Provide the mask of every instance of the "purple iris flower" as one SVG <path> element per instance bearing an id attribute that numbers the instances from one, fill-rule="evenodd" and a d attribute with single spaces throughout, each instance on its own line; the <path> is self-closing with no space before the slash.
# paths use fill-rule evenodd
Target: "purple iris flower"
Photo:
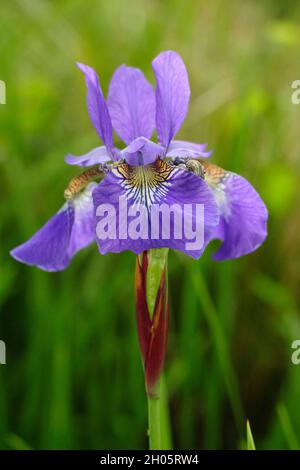
<path id="1" fill-rule="evenodd" d="M 96 240 L 101 254 L 130 250 L 137 254 L 153 248 L 167 247 L 179 250 L 195 258 L 199 258 L 209 241 L 216 238 L 222 240 L 222 245 L 214 255 L 214 259 L 222 260 L 242 256 L 258 248 L 266 238 L 268 213 L 265 205 L 256 191 L 244 178 L 210 163 L 206 159 L 212 153 L 206 151 L 206 145 L 174 139 L 187 114 L 190 92 L 187 71 L 181 58 L 176 52 L 168 51 L 159 54 L 152 63 L 156 84 L 155 91 L 139 69 L 122 65 L 115 72 L 110 83 L 107 102 L 103 95 L 97 74 L 89 66 L 78 64 L 85 77 L 87 89 L 87 106 L 92 123 L 104 145 L 96 148 L 81 156 L 68 155 L 65 160 L 69 164 L 84 167 L 93 167 L 97 164 L 96 170 L 86 171 L 75 183 L 67 194 L 67 202 L 31 239 L 11 251 L 12 256 L 19 261 L 49 271 L 58 271 L 66 268 L 75 253 Z M 164 237 L 161 231 L 153 237 L 131 239 L 128 235 L 128 226 L 121 235 L 120 226 L 130 222 L 130 210 L 139 207 L 148 213 L 154 204 L 173 208 L 175 213 L 171 215 L 170 238 Z M 193 207 L 197 205 L 203 205 L 203 242 L 202 247 L 188 250 L 185 246 L 189 240 L 185 234 L 180 238 L 174 236 L 177 227 L 176 210 L 185 209 L 185 215 L 192 226 L 196 222 Z M 98 213 L 98 207 L 109 205 L 115 209 L 116 236 L 101 240 L 97 235 L 97 225 L 101 218 Z M 114 146 L 112 129 L 127 146 L 120 150 Z M 126 201 L 129 212 L 121 213 L 120 200 Z M 157 133 L 157 143 L 150 139 L 155 129 Z M 150 234 L 151 224 L 147 221 Z"/>

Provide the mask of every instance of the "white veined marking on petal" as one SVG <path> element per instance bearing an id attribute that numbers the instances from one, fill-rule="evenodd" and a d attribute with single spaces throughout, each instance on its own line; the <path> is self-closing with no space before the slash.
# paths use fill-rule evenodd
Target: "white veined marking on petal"
<path id="1" fill-rule="evenodd" d="M 97 184 L 95 183 L 90 183 L 84 190 L 78 194 L 73 198 L 73 202 L 75 209 L 79 212 L 86 209 L 90 204 L 92 199 L 92 193 L 95 188 L 96 188 Z"/>
<path id="2" fill-rule="evenodd" d="M 152 165 L 147 167 L 139 166 L 133 168 L 130 173 L 128 172 L 128 176 L 125 176 L 121 169 L 121 165 L 116 167 L 114 173 L 121 180 L 121 184 L 125 191 L 128 199 L 134 199 L 134 206 L 144 205 L 148 208 L 154 203 L 158 203 L 167 195 L 171 182 L 168 180 L 172 172 L 177 170 L 162 162 L 161 163 L 165 169 L 164 171 L 160 171 Z M 125 166 L 125 171 L 128 170 Z M 163 173 L 165 173 L 165 178 L 163 174 Z"/>
<path id="3" fill-rule="evenodd" d="M 202 162 L 206 173 L 205 175 L 205 179 L 213 191 L 216 202 L 219 209 L 223 217 L 228 220 L 231 214 L 230 200 L 229 199 L 227 188 L 231 182 L 230 180 L 235 176 L 230 172 L 226 171 L 216 165 L 206 162 Z"/>
<path id="4" fill-rule="evenodd" d="M 224 218 L 227 219 L 230 217 L 231 213 L 230 202 L 228 198 L 228 195 L 226 191 L 226 186 L 228 183 L 230 179 L 230 173 L 226 172 L 222 179 L 221 179 L 219 183 L 215 184 L 213 188 L 217 205 L 219 208 Z"/>

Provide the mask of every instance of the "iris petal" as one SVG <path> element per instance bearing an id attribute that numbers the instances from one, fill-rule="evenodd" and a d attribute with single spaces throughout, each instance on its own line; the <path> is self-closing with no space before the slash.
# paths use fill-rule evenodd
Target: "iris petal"
<path id="1" fill-rule="evenodd" d="M 204 164 L 206 172 L 206 179 L 213 189 L 221 215 L 220 219 L 220 223 L 212 235 L 212 239 L 216 238 L 224 241 L 218 251 L 213 255 L 213 259 L 218 260 L 222 260 L 239 257 L 247 254 L 257 249 L 264 241 L 267 235 L 267 226 L 268 212 L 266 207 L 259 195 L 250 183 L 242 177 L 234 173 L 225 171 L 215 165 L 209 164 Z"/>
<path id="2" fill-rule="evenodd" d="M 113 132 L 112 125 L 107 106 L 101 88 L 98 76 L 92 68 L 84 64 L 78 63 L 79 69 L 84 73 L 87 89 L 87 105 L 90 118 L 99 136 L 102 140 L 107 148 L 109 153 L 113 156 Z"/>
<path id="3" fill-rule="evenodd" d="M 97 183 L 92 183 L 87 186 L 85 190 L 72 200 L 75 214 L 74 221 L 70 237 L 68 249 L 68 255 L 70 259 L 80 250 L 86 247 L 95 240 L 95 221 L 93 201 L 92 196 L 93 190 L 97 187 Z"/>
<path id="4" fill-rule="evenodd" d="M 152 63 L 152 65 L 156 79 L 156 126 L 159 142 L 167 148 L 174 136 L 181 126 L 187 113 L 190 94 L 190 90 L 187 72 L 184 63 L 181 58 L 176 52 L 170 51 L 166 51 L 159 54 Z"/>
<path id="5" fill-rule="evenodd" d="M 121 139 L 127 144 L 139 137 L 143 136 L 150 139 L 155 126 L 155 95 L 152 87 L 139 69 L 122 65 L 115 72 L 111 80 L 108 95 L 108 106 L 112 122 L 115 130 Z"/>
<path id="6" fill-rule="evenodd" d="M 212 151 L 206 151 L 207 144 L 198 144 L 186 141 L 178 140 L 172 140 L 169 145 L 168 150 L 166 154 L 167 157 L 175 158 L 176 157 L 184 157 L 195 158 L 199 157 L 206 158 L 211 156 Z"/>
<path id="7" fill-rule="evenodd" d="M 16 260 L 29 265 L 34 265 L 46 271 L 59 271 L 65 269 L 69 263 L 69 258 L 67 253 L 71 231 L 74 221 L 74 208 L 65 204 L 60 211 L 53 216 L 47 223 L 26 242 L 12 250 L 11 254 Z"/>
<path id="8" fill-rule="evenodd" d="M 64 270 L 69 264 L 72 257 L 81 249 L 87 246 L 95 239 L 94 228 L 94 215 L 92 199 L 92 192 L 96 185 L 92 183 L 84 191 L 71 201 L 67 203 L 39 230 L 26 242 L 11 251 L 11 255 L 17 260 L 29 265 L 34 265 L 46 271 L 57 271 Z"/>
<path id="9" fill-rule="evenodd" d="M 164 156 L 164 148 L 160 145 L 153 142 L 143 137 L 139 137 L 129 144 L 126 148 L 121 151 L 121 157 L 126 159 L 127 163 L 132 166 L 145 165 L 152 163 L 160 156 Z"/>
<path id="10" fill-rule="evenodd" d="M 213 193 L 204 180 L 185 170 L 170 165 L 166 162 L 158 159 L 155 163 L 147 166 L 132 167 L 124 163 L 118 165 L 100 183 L 93 193 L 94 204 L 96 213 L 97 241 L 101 253 L 113 252 L 117 253 L 126 250 L 130 250 L 137 254 L 152 248 L 167 247 L 181 251 L 195 258 L 200 257 L 212 231 L 218 224 L 219 216 Z M 187 222 L 196 229 L 204 230 L 204 245 L 200 244 L 194 247 L 190 246 L 191 237 L 181 228 L 187 226 Z M 154 227 L 150 214 L 154 207 L 170 211 L 169 227 L 163 223 Z M 131 229 L 140 215 L 141 222 L 139 228 L 140 236 L 133 237 Z M 196 218 L 195 205 L 204 206 L 204 219 Z M 98 226 L 103 227 L 104 214 L 106 219 L 107 230 L 107 237 L 99 235 Z"/>
<path id="11" fill-rule="evenodd" d="M 69 154 L 65 157 L 65 162 L 71 165 L 75 165 L 83 167 L 92 166 L 96 164 L 101 164 L 107 162 L 111 160 L 111 158 L 105 146 L 97 147 L 85 154 L 80 156 L 77 156 Z"/>

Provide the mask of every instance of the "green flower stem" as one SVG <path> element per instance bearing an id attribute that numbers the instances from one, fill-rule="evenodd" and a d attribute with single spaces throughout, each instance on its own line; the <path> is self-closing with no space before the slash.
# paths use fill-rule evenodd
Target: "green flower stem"
<path id="1" fill-rule="evenodd" d="M 149 441 L 149 450 L 159 450 L 163 449 L 162 442 L 161 416 L 161 400 L 159 396 L 153 397 L 148 396 L 148 421 L 149 425 L 148 429 Z"/>
<path id="2" fill-rule="evenodd" d="M 149 426 L 148 430 L 149 440 L 149 446 L 150 450 L 167 450 L 172 449 L 169 415 L 165 380 L 162 374 L 157 384 L 155 396 L 148 396 L 148 414 Z M 148 252 L 148 260 L 149 262 L 147 276 L 147 302 L 151 318 L 152 318 L 157 294 L 161 280 L 162 274 L 165 268 L 167 272 L 167 263 L 168 249 L 155 249 Z"/>
<path id="3" fill-rule="evenodd" d="M 158 396 L 154 397 L 148 396 L 148 409 L 149 431 L 148 430 L 149 438 L 149 446 L 150 450 L 172 450 L 172 441 L 167 397 L 165 379 L 163 374 L 160 379 L 160 390 Z"/>

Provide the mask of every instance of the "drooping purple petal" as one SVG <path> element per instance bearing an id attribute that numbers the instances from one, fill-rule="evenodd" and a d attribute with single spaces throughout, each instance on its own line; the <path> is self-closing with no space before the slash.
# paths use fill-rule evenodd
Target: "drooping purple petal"
<path id="1" fill-rule="evenodd" d="M 121 151 L 121 158 L 125 158 L 128 164 L 134 166 L 143 165 L 147 165 L 154 162 L 158 157 L 162 157 L 164 154 L 164 148 L 160 145 L 153 142 L 143 137 L 139 137 L 129 144 L 126 148 Z"/>
<path id="2" fill-rule="evenodd" d="M 166 154 L 167 157 L 175 158 L 176 157 L 183 157 L 196 158 L 200 157 L 205 158 L 210 157 L 213 151 L 206 151 L 207 144 L 198 144 L 186 141 L 178 140 L 172 140 L 169 145 L 168 150 Z"/>
<path id="3" fill-rule="evenodd" d="M 84 73 L 87 87 L 87 105 L 90 118 L 99 136 L 102 140 L 113 159 L 113 132 L 112 125 L 106 102 L 105 101 L 101 88 L 98 76 L 94 70 L 90 67 L 81 63 L 77 63 L 80 70 Z"/>
<path id="4" fill-rule="evenodd" d="M 126 250 L 139 254 L 143 251 L 154 248 L 167 247 L 181 251 L 195 258 L 200 257 L 213 229 L 218 225 L 219 216 L 213 193 L 204 180 L 185 170 L 170 165 L 166 162 L 158 160 L 154 163 L 147 166 L 130 167 L 125 163 L 120 164 L 105 177 L 94 191 L 93 195 L 96 217 L 96 239 L 101 253 L 113 252 L 117 253 Z"/>
<path id="5" fill-rule="evenodd" d="M 27 241 L 10 252 L 15 259 L 23 263 L 30 265 L 34 265 L 46 271 L 59 271 L 65 269 L 69 263 L 68 249 L 71 232 L 74 221 L 74 210 L 72 206 L 65 204 L 60 211 L 53 216 L 46 224 Z"/>
<path id="6" fill-rule="evenodd" d="M 167 51 L 159 54 L 152 63 L 152 65 L 156 79 L 156 126 L 159 142 L 167 148 L 174 136 L 181 126 L 187 113 L 190 94 L 190 90 L 188 76 L 184 63 L 181 58 L 176 52 L 171 51 Z"/>
<path id="7" fill-rule="evenodd" d="M 111 80 L 108 95 L 108 107 L 114 129 L 121 139 L 127 144 L 141 136 L 150 138 L 155 126 L 155 95 L 152 87 L 143 74 L 139 69 L 122 65 L 115 72 Z"/>
<path id="8" fill-rule="evenodd" d="M 92 191 L 97 185 L 93 182 L 81 193 L 72 200 L 67 203 L 37 232 L 26 242 L 11 251 L 11 255 L 17 260 L 29 265 L 34 265 L 46 271 L 57 271 L 64 270 L 69 264 L 73 256 L 81 249 L 85 247 L 95 240 L 95 222 L 92 195 Z"/>
<path id="9" fill-rule="evenodd" d="M 80 156 L 77 156 L 69 154 L 65 156 L 65 162 L 71 165 L 75 165 L 83 167 L 92 166 L 96 164 L 101 164 L 110 161 L 111 157 L 107 150 L 105 146 L 100 146 L 102 147 L 97 147 L 85 154 Z"/>
<path id="10" fill-rule="evenodd" d="M 250 183 L 242 177 L 234 173 L 225 171 L 218 167 L 209 164 L 206 168 L 206 179 L 213 189 L 220 212 L 220 223 L 213 233 L 211 239 L 217 238 L 224 241 L 218 251 L 213 255 L 213 259 L 218 260 L 222 260 L 239 257 L 247 254 L 257 249 L 264 241 L 267 235 L 267 226 L 268 212 L 266 207 L 259 195 Z"/>
<path id="11" fill-rule="evenodd" d="M 68 255 L 70 259 L 80 250 L 86 247 L 95 240 L 95 221 L 93 201 L 92 194 L 97 185 L 96 183 L 91 183 L 86 189 L 75 198 L 72 202 L 74 209 L 75 216 L 68 247 Z"/>

